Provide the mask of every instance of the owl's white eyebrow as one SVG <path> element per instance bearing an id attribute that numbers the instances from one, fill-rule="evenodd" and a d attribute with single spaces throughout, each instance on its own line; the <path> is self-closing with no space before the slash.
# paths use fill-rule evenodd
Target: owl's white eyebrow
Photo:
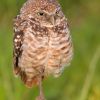
<path id="1" fill-rule="evenodd" d="M 30 14 L 27 16 L 30 18 L 34 17 Z"/>
<path id="2" fill-rule="evenodd" d="M 61 8 L 59 7 L 57 7 L 56 12 L 60 11 Z"/>

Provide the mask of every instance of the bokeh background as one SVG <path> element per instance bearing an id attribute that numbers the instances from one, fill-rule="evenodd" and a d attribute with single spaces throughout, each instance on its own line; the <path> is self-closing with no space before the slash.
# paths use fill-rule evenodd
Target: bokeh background
<path id="1" fill-rule="evenodd" d="M 43 84 L 45 95 L 47 99 L 48 100 L 100 100 L 100 0 L 59 0 L 62 6 L 62 8 L 68 19 L 69 23 L 74 46 L 74 58 L 70 66 L 71 67 L 66 68 L 66 69 L 60 77 L 56 79 L 50 76 L 50 77 L 44 80 Z M 26 88 L 20 80 L 19 78 L 15 78 L 12 71 L 13 67 L 12 61 L 12 50 L 13 44 L 12 46 L 13 32 L 13 19 L 18 13 L 20 8 L 25 0 L 0 0 L 0 100 L 35 100 L 35 98 L 38 94 L 38 89 L 39 88 L 35 87 L 31 89 Z"/>

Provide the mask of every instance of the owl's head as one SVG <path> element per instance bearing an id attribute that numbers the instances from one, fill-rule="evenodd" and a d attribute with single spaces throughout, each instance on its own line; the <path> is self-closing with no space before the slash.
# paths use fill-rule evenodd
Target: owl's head
<path id="1" fill-rule="evenodd" d="M 52 27 L 60 23 L 61 20 L 64 16 L 62 12 L 61 8 L 59 4 L 56 0 L 28 0 L 24 5 L 22 8 L 20 13 L 25 17 L 28 18 L 35 19 L 33 20 L 39 23 L 40 23 L 41 26 Z"/>

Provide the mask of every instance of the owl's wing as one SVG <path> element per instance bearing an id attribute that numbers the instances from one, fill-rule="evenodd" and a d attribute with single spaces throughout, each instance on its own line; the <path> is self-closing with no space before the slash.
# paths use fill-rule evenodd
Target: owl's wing
<path id="1" fill-rule="evenodd" d="M 21 22 L 19 17 L 18 15 L 14 21 L 14 32 L 13 45 L 14 46 L 13 49 L 13 59 L 14 71 L 15 75 L 18 75 L 20 72 L 20 67 L 18 66 L 20 55 L 21 57 L 22 52 L 21 45 L 22 47 L 24 33 L 23 30 L 23 28 L 20 28 L 20 26 Z"/>

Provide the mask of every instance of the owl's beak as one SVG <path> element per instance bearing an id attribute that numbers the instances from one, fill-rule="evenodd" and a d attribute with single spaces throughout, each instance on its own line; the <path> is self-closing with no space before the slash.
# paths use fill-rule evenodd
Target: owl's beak
<path id="1" fill-rule="evenodd" d="M 55 24 L 55 20 L 54 16 L 51 16 L 50 18 L 50 22 L 53 26 Z"/>

